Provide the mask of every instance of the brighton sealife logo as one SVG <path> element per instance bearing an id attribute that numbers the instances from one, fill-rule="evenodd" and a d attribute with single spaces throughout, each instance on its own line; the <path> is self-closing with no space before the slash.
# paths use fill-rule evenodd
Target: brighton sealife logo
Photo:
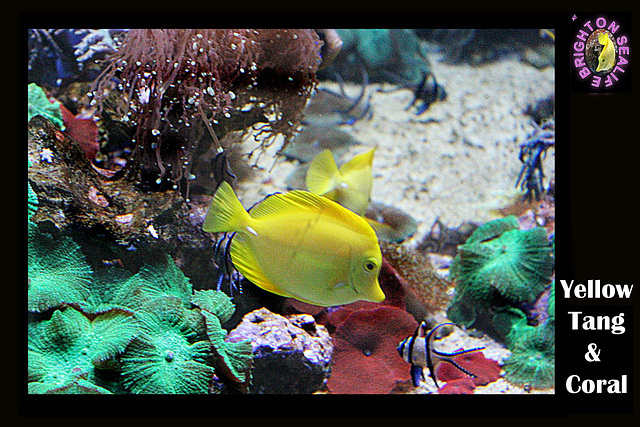
<path id="1" fill-rule="evenodd" d="M 630 20 L 628 16 L 618 16 L 597 14 L 592 16 L 586 16 L 581 20 L 577 15 L 573 15 L 572 65 L 575 71 L 574 76 L 574 89 L 578 91 L 600 92 L 629 91 L 631 78 L 630 73 L 630 34 L 625 26 Z"/>

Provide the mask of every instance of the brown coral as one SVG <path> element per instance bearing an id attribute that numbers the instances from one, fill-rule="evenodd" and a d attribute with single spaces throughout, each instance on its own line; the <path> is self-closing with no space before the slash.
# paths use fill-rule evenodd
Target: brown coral
<path id="1" fill-rule="evenodd" d="M 427 314 L 432 314 L 444 308 L 451 298 L 447 293 L 452 283 L 447 279 L 437 274 L 427 256 L 421 252 L 410 250 L 403 246 L 381 242 L 381 248 L 383 257 L 393 269 L 405 292 L 405 302 L 408 311 L 412 313 L 417 318 L 424 318 Z"/>

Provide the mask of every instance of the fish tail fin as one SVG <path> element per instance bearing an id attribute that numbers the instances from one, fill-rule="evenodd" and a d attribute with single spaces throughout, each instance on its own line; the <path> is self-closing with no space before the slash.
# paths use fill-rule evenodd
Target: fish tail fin
<path id="1" fill-rule="evenodd" d="M 340 173 L 330 150 L 324 150 L 313 159 L 309 167 L 306 177 L 306 187 L 309 192 L 319 195 L 324 195 L 334 190 L 336 179 Z"/>
<path id="2" fill-rule="evenodd" d="M 373 159 L 376 148 L 375 147 L 370 150 L 364 153 L 355 156 L 350 160 L 341 166 L 340 171 L 341 175 L 345 177 L 353 172 L 353 171 L 368 168 L 370 169 L 372 166 Z"/>
<path id="3" fill-rule="evenodd" d="M 598 34 L 598 40 L 599 44 L 604 45 L 609 41 L 609 39 L 606 33 L 602 32 Z"/>
<path id="4" fill-rule="evenodd" d="M 345 197 L 344 203 L 346 207 L 361 215 L 364 215 L 371 200 L 371 194 L 373 187 L 373 183 L 372 166 L 374 153 L 376 149 L 375 147 L 367 152 L 357 155 L 340 167 L 340 175 L 347 188 L 343 190 Z"/>
<path id="5" fill-rule="evenodd" d="M 245 229 L 251 218 L 240 202 L 230 185 L 224 180 L 215 192 L 213 199 L 203 225 L 203 230 L 210 233 L 223 232 L 232 232 L 241 231 Z"/>

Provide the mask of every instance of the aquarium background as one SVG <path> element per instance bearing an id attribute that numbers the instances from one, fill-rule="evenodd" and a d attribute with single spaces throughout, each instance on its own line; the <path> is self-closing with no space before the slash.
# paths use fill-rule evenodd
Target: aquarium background
<path id="1" fill-rule="evenodd" d="M 382 30 L 28 30 L 28 393 L 155 394 L 312 394 L 416 394 L 439 393 L 490 394 L 554 394 L 555 350 L 555 59 L 554 29 Z M 387 298 L 381 303 L 363 301 L 325 308 L 265 291 L 239 275 L 226 249 L 231 235 L 207 233 L 201 228 L 219 182 L 229 181 L 246 210 L 275 193 L 307 188 L 305 178 L 313 159 L 329 148 L 338 167 L 376 147 L 367 178 L 372 182 L 366 216 L 382 225 L 375 228 L 383 259 L 378 281 Z M 412 365 L 395 350 L 424 321 L 430 329 L 443 322 L 456 323 L 435 339 L 440 350 L 483 349 L 455 360 L 470 376 L 446 361 L 435 368 L 439 389 L 426 370 L 416 386 L 412 381 Z"/>

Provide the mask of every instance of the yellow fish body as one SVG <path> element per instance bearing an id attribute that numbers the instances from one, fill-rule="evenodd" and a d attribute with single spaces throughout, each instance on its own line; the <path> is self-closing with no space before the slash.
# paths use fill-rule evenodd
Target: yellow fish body
<path id="1" fill-rule="evenodd" d="M 364 215 L 371 200 L 371 193 L 373 185 L 372 167 L 374 148 L 365 153 L 356 156 L 338 169 L 330 149 L 323 151 L 312 160 L 306 178 L 306 188 L 312 193 L 326 197 L 360 215 Z"/>
<path id="2" fill-rule="evenodd" d="M 598 58 L 598 65 L 595 72 L 607 71 L 614 67 L 615 64 L 616 54 L 614 45 L 607 33 L 602 32 L 598 34 L 598 41 L 603 47 L 601 52 Z"/>
<path id="3" fill-rule="evenodd" d="M 364 219 L 329 199 L 301 190 L 271 195 L 246 212 L 228 182 L 222 182 L 215 194 L 202 229 L 207 232 L 235 232 L 231 245 L 230 254 L 234 266 L 251 282 L 272 293 L 321 306 L 330 306 L 346 304 L 360 300 L 380 302 L 386 298 L 377 281 L 382 259 L 376 234 Z"/>

